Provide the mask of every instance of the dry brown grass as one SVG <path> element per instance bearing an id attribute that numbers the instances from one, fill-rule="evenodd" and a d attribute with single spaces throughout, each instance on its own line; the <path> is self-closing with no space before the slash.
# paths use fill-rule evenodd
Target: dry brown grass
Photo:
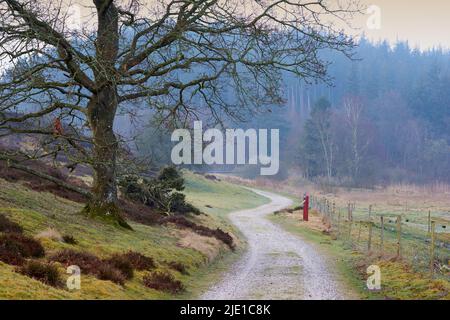
<path id="1" fill-rule="evenodd" d="M 402 184 L 395 184 L 385 187 L 376 187 L 373 189 L 365 189 L 333 188 L 333 193 L 324 192 L 320 187 L 304 181 L 299 181 L 295 178 L 291 178 L 286 181 L 275 181 L 264 179 L 249 180 L 238 177 L 223 175 L 216 175 L 222 180 L 257 188 L 266 188 L 288 193 L 300 197 L 306 192 L 322 197 L 326 197 L 345 207 L 348 202 L 353 202 L 359 205 L 369 206 L 369 204 L 406 210 L 423 210 L 446 211 L 450 214 L 450 185 L 442 183 L 435 183 L 424 185 Z"/>
<path id="2" fill-rule="evenodd" d="M 425 217 L 430 210 L 434 221 L 450 222 L 450 185 L 441 183 L 437 183 L 425 185 L 400 184 L 396 184 L 385 187 L 377 187 L 373 189 L 341 188 L 333 188 L 333 193 L 328 193 L 318 186 L 291 178 L 286 181 L 280 182 L 261 179 L 255 181 L 224 175 L 218 175 L 220 179 L 256 188 L 266 188 L 295 195 L 299 198 L 306 192 L 320 198 L 326 198 L 331 202 L 335 202 L 336 208 L 346 208 L 349 202 L 356 203 L 356 210 L 368 210 L 370 204 L 374 212 L 379 212 L 397 214 L 406 214 L 411 213 Z"/>
<path id="3" fill-rule="evenodd" d="M 221 248 L 225 247 L 223 243 L 217 239 L 210 237 L 202 236 L 190 230 L 187 229 L 183 230 L 178 230 L 173 232 L 175 236 L 179 238 L 177 245 L 184 248 L 190 248 L 199 252 L 203 254 L 207 258 L 208 262 L 212 261 L 217 257 L 220 252 Z"/>
<path id="4" fill-rule="evenodd" d="M 432 195 L 437 193 L 440 194 L 445 194 L 450 195 L 450 185 L 444 183 L 437 182 L 429 184 L 424 185 L 408 184 L 394 184 L 386 187 L 387 192 L 400 193 L 407 193 Z"/>
<path id="5" fill-rule="evenodd" d="M 49 228 L 41 232 L 34 237 L 37 239 L 50 239 L 48 240 L 63 242 L 63 237 L 59 231 L 53 228 Z"/>
<path id="6" fill-rule="evenodd" d="M 288 218 L 292 220 L 296 220 L 299 226 L 324 233 L 330 233 L 330 229 L 331 227 L 329 223 L 323 218 L 315 210 L 311 210 L 309 216 L 309 221 L 307 222 L 303 221 L 303 211 L 299 210 L 291 211 L 284 210 L 278 213 L 284 217 Z"/>

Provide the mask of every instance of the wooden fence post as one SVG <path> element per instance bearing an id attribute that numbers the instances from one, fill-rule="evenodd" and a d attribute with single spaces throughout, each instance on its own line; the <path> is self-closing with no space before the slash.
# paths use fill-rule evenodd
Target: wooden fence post
<path id="1" fill-rule="evenodd" d="M 340 231 L 341 217 L 341 210 L 340 208 L 338 214 L 337 229 L 337 237 L 338 239 L 340 235 Z"/>
<path id="2" fill-rule="evenodd" d="M 353 222 L 351 221 L 349 221 L 349 227 L 348 240 L 350 241 L 350 245 L 352 245 L 352 239 L 351 234 L 352 236 L 351 232 L 352 234 L 352 228 Z"/>
<path id="3" fill-rule="evenodd" d="M 351 221 L 351 205 L 349 201 L 348 206 L 348 220 Z"/>
<path id="4" fill-rule="evenodd" d="M 369 226 L 368 224 L 369 230 L 368 246 L 368 251 L 370 254 L 371 249 L 372 239 L 372 221 L 369 221 Z"/>
<path id="5" fill-rule="evenodd" d="M 372 205 L 369 205 L 369 221 L 371 219 Z"/>
<path id="6" fill-rule="evenodd" d="M 384 250 L 384 217 L 382 214 L 380 217 L 381 226 L 380 241 L 380 250 L 381 256 L 383 256 Z"/>
<path id="7" fill-rule="evenodd" d="M 360 239 L 362 228 L 362 224 L 360 221 L 359 226 L 357 239 L 357 243 L 361 242 L 360 241 Z"/>
<path id="8" fill-rule="evenodd" d="M 333 221 L 335 219 L 336 211 L 335 201 L 333 201 L 332 214 L 332 218 L 331 220 Z"/>
<path id="9" fill-rule="evenodd" d="M 431 210 L 429 210 L 428 213 L 428 235 L 430 235 L 431 229 Z"/>
<path id="10" fill-rule="evenodd" d="M 431 235 L 430 254 L 430 275 L 432 279 L 434 275 L 434 269 L 435 251 L 435 221 L 432 221 L 431 224 Z"/>
<path id="11" fill-rule="evenodd" d="M 400 258 L 401 258 L 401 224 L 401 215 L 400 215 L 398 216 L 397 217 L 397 257 Z"/>

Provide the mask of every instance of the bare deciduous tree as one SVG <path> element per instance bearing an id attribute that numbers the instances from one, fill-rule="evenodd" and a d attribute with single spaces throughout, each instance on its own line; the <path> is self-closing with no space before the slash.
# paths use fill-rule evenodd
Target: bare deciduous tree
<path id="1" fill-rule="evenodd" d="M 208 115 L 220 120 L 224 115 L 239 119 L 243 118 L 244 110 L 252 110 L 283 102 L 280 87 L 282 72 L 291 72 L 306 80 L 324 79 L 326 74 L 326 63 L 319 58 L 321 49 L 334 49 L 348 54 L 353 42 L 333 25 L 336 20 L 346 21 L 347 17 L 358 9 L 353 1 L 348 1 L 346 7 L 327 1 L 273 0 L 153 0 L 145 1 L 92 0 L 92 18 L 85 27 L 75 30 L 69 27 L 66 1 L 0 0 L 0 63 L 8 63 L 9 67 L 0 80 L 0 134 L 32 134 L 49 138 L 47 154 L 65 151 L 74 162 L 83 162 L 91 165 L 94 172 L 92 198 L 84 210 L 89 214 L 120 219 L 117 206 L 116 165 L 119 140 L 112 127 L 117 113 L 135 107 L 150 107 L 157 111 L 163 121 L 176 125 L 184 125 L 194 117 Z M 71 130 L 57 131 L 52 125 L 56 118 Z"/>
<path id="2" fill-rule="evenodd" d="M 325 164 L 325 166 L 328 183 L 330 183 L 333 175 L 334 161 L 335 149 L 336 147 L 334 139 L 334 133 L 332 129 L 332 118 L 333 114 L 331 110 L 330 111 L 331 106 L 329 102 L 322 97 L 317 103 L 313 112 L 312 121 L 317 132 L 319 139 L 322 153 Z"/>
<path id="3" fill-rule="evenodd" d="M 370 141 L 364 136 L 362 127 L 363 123 L 363 116 L 364 106 L 360 98 L 352 96 L 350 97 L 346 97 L 343 102 L 343 106 L 345 114 L 345 118 L 346 124 L 350 132 L 351 158 L 351 164 L 350 166 L 353 180 L 359 179 L 360 169 L 364 156 L 364 154 L 367 150 Z"/>

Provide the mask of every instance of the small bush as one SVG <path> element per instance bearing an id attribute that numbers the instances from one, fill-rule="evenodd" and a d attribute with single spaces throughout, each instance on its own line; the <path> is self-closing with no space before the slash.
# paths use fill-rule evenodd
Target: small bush
<path id="1" fill-rule="evenodd" d="M 177 170 L 177 168 L 173 166 L 169 166 L 161 169 L 158 175 L 157 180 L 162 184 L 164 188 L 169 189 L 171 189 L 179 191 L 183 191 L 185 187 L 184 184 L 185 182 L 183 177 L 179 170 Z"/>
<path id="2" fill-rule="evenodd" d="M 174 294 L 180 293 L 185 290 L 185 288 L 181 281 L 175 279 L 173 275 L 169 273 L 165 272 L 153 272 L 148 274 L 143 277 L 143 282 L 146 287 L 161 291 L 168 292 Z"/>
<path id="3" fill-rule="evenodd" d="M 8 252 L 14 255 L 19 255 L 24 258 L 32 257 L 37 258 L 43 257 L 45 255 L 45 251 L 43 247 L 40 242 L 32 238 L 25 236 L 21 234 L 8 233 L 0 236 L 0 248 L 4 252 Z"/>
<path id="4" fill-rule="evenodd" d="M 44 283 L 48 285 L 56 287 L 61 286 L 62 283 L 58 269 L 54 264 L 47 263 L 43 263 L 36 261 L 31 260 L 26 263 L 21 267 L 19 267 L 16 271 L 31 278 L 35 279 Z"/>
<path id="5" fill-rule="evenodd" d="M 186 275 L 190 274 L 189 273 L 187 270 L 187 267 L 182 263 L 174 261 L 166 262 L 166 264 L 172 269 L 179 272 L 180 273 Z"/>
<path id="6" fill-rule="evenodd" d="M 0 232 L 9 233 L 17 233 L 21 234 L 23 232 L 23 228 L 18 224 L 14 222 L 9 220 L 7 217 L 2 214 L 0 214 Z"/>
<path id="7" fill-rule="evenodd" d="M 166 212 L 172 212 L 182 214 L 192 213 L 201 215 L 201 211 L 190 204 L 186 202 L 185 195 L 177 191 L 182 191 L 184 188 L 184 180 L 180 172 L 174 167 L 167 167 L 162 169 L 156 178 L 146 178 L 135 175 L 122 176 L 118 184 L 121 191 L 126 198 L 143 204 L 151 208 Z"/>
<path id="8" fill-rule="evenodd" d="M 155 269 L 156 265 L 154 261 L 151 257 L 148 257 L 140 253 L 132 251 L 130 251 L 125 254 L 124 255 L 129 262 L 130 262 L 134 269 L 138 270 L 139 271 Z"/>
<path id="9" fill-rule="evenodd" d="M 105 263 L 118 270 L 122 273 L 123 277 L 128 280 L 133 278 L 134 274 L 133 266 L 129 260 L 128 259 L 126 255 L 120 254 L 115 254 L 110 258 L 106 260 L 104 260 Z"/>
<path id="10" fill-rule="evenodd" d="M 76 239 L 71 235 L 63 235 L 62 238 L 64 243 L 70 244 L 72 245 L 76 245 L 78 243 Z"/>
<path id="11" fill-rule="evenodd" d="M 77 265 L 83 273 L 94 275 L 101 280 L 108 280 L 123 285 L 126 280 L 132 278 L 133 274 L 133 269 L 131 263 L 124 257 L 120 255 L 116 255 L 110 258 L 111 259 L 102 260 L 96 256 L 90 253 L 77 251 L 69 249 L 64 249 L 51 256 L 49 260 L 52 261 L 61 263 L 66 266 Z"/>
<path id="12" fill-rule="evenodd" d="M 7 249 L 9 248 L 0 247 L 0 261 L 1 261 L 7 264 L 12 265 L 19 266 L 23 264 L 25 260 L 19 252 L 14 250 L 13 251 L 9 250 Z"/>
<path id="13" fill-rule="evenodd" d="M 200 215 L 202 212 L 197 208 L 191 204 L 187 202 L 186 201 L 186 196 L 182 193 L 176 192 L 172 192 L 169 197 L 170 207 L 171 212 L 174 212 L 180 214 L 184 214 L 191 213 L 196 215 Z"/>
<path id="14" fill-rule="evenodd" d="M 50 261 L 58 262 L 66 266 L 75 265 L 80 267 L 81 271 L 85 273 L 90 274 L 97 275 L 99 269 L 103 262 L 96 256 L 86 252 L 81 252 L 68 249 L 63 250 L 58 252 L 49 258 Z"/>
<path id="15" fill-rule="evenodd" d="M 124 285 L 126 279 L 122 272 L 111 265 L 109 264 L 101 264 L 98 269 L 97 278 L 101 280 L 108 280 L 120 285 Z"/>

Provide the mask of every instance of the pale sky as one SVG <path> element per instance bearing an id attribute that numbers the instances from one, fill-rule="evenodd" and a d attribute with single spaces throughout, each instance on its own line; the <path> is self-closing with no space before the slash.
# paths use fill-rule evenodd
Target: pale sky
<path id="1" fill-rule="evenodd" d="M 370 30 L 366 24 L 369 14 L 363 19 L 359 19 L 357 23 L 364 28 L 364 32 L 368 38 L 376 40 L 386 39 L 394 43 L 397 39 L 404 40 L 408 40 L 412 48 L 417 46 L 423 49 L 441 46 L 446 49 L 450 49 L 450 0 L 364 0 L 365 5 L 377 5 L 380 9 L 380 14 L 381 22 L 379 30 Z"/>
<path id="2" fill-rule="evenodd" d="M 364 33 L 370 40 L 387 40 L 394 44 L 397 39 L 402 40 L 408 40 L 411 46 L 423 49 L 440 46 L 450 50 L 450 0 L 343 0 L 327 0 L 333 2 L 345 3 L 348 1 L 359 1 L 364 5 L 368 7 L 375 6 L 375 11 L 372 11 L 372 15 L 368 14 L 361 15 L 353 21 L 353 25 L 359 29 L 355 30 L 348 30 L 353 34 L 359 34 Z M 83 8 L 81 14 L 86 15 L 88 10 L 87 6 L 93 7 L 93 0 L 61 0 L 66 4 L 76 4 Z M 368 20 L 373 23 L 379 21 L 379 29 L 370 29 L 367 25 Z M 140 0 L 144 2 L 160 1 L 163 2 L 166 0 Z M 244 3 L 247 0 L 237 0 Z M 122 3 L 130 0 L 121 0 Z M 377 10 L 379 7 L 379 15 Z"/>
<path id="3" fill-rule="evenodd" d="M 364 5 L 368 7 L 374 5 L 379 7 L 380 29 L 369 29 L 366 21 L 370 18 L 369 14 L 361 15 L 355 20 L 353 25 L 358 27 L 358 31 L 353 30 L 352 33 L 364 33 L 368 38 L 376 41 L 385 39 L 394 44 L 398 39 L 403 40 L 408 40 L 412 47 L 417 47 L 424 49 L 441 46 L 450 50 L 450 0 L 359 0 Z M 71 0 L 72 2 L 87 5 L 92 5 L 92 0 Z M 356 0 L 328 0 L 331 1 L 338 1 L 342 3 Z M 146 1 L 156 1 L 154 0 L 143 0 Z"/>

